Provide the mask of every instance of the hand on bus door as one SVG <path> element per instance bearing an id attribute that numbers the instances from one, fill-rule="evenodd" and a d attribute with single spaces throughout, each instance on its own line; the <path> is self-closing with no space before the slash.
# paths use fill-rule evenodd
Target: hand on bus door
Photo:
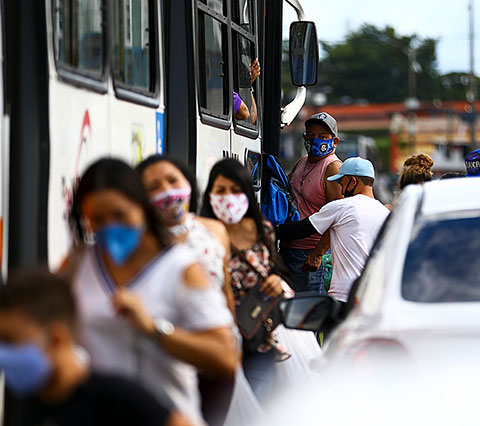
<path id="1" fill-rule="evenodd" d="M 258 58 L 257 58 L 251 63 L 250 68 L 250 74 L 252 86 L 255 81 L 260 75 L 260 70 L 261 70 Z"/>

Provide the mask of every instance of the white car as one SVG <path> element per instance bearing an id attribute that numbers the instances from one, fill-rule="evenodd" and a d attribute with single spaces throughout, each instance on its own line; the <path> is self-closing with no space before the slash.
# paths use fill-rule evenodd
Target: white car
<path id="1" fill-rule="evenodd" d="M 323 356 L 312 360 L 312 367 L 321 377 L 313 386 L 300 381 L 295 388 L 290 387 L 267 408 L 268 422 L 258 422 L 262 426 L 271 424 L 308 426 L 327 425 L 403 426 L 407 425 L 468 426 L 480 424 L 478 397 L 480 346 L 480 178 L 462 178 L 409 186 L 403 191 L 379 236 L 362 275 L 355 285 L 350 300 L 349 312 L 341 312 L 338 304 L 329 296 L 307 295 L 281 302 L 281 309 L 286 327 L 320 331 L 327 330 L 328 338 L 323 347 Z"/>
<path id="2" fill-rule="evenodd" d="M 386 359 L 386 355 L 395 355 L 395 359 L 401 359 L 428 363 L 434 357 L 442 357 L 447 361 L 458 363 L 468 359 L 480 360 L 480 178 L 461 178 L 430 182 L 423 185 L 410 185 L 402 192 L 373 249 L 351 299 L 353 306 L 347 316 L 330 334 L 324 347 L 324 362 L 328 364 L 349 361 L 359 364 Z M 294 302 L 287 310 L 286 322 L 291 321 L 293 326 L 304 324 L 299 328 L 320 329 L 340 320 L 334 302 L 319 298 Z"/>

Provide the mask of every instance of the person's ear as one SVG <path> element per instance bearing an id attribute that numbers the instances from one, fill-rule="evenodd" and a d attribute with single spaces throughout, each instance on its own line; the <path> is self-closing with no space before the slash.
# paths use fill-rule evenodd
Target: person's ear
<path id="1" fill-rule="evenodd" d="M 345 189 L 347 190 L 345 191 L 350 191 L 356 188 L 357 183 L 358 181 L 356 177 L 354 176 L 350 176 L 350 178 Z"/>
<path id="2" fill-rule="evenodd" d="M 333 147 L 336 148 L 340 140 L 338 137 L 334 137 L 333 143 Z"/>

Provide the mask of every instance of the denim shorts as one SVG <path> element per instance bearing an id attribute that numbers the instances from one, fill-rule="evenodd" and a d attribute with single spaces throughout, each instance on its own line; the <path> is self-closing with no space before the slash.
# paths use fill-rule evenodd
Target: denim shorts
<path id="1" fill-rule="evenodd" d="M 316 272 L 304 272 L 302 268 L 305 261 L 308 256 L 314 249 L 301 249 L 287 248 L 281 247 L 281 254 L 289 270 L 292 280 L 293 289 L 297 292 L 303 292 L 307 291 L 312 292 L 316 292 L 320 294 L 327 294 L 324 288 L 324 272 L 322 264 Z"/>

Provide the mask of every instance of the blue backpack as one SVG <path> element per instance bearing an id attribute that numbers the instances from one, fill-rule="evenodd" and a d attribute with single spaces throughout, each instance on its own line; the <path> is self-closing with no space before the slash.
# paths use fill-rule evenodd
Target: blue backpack
<path id="1" fill-rule="evenodd" d="M 291 188 L 291 186 L 283 169 L 276 158 L 272 155 L 268 154 L 264 154 L 263 158 L 262 183 L 262 190 L 261 207 L 263 215 L 275 226 L 285 223 L 299 221 L 300 217 L 295 201 L 295 197 Z"/>

